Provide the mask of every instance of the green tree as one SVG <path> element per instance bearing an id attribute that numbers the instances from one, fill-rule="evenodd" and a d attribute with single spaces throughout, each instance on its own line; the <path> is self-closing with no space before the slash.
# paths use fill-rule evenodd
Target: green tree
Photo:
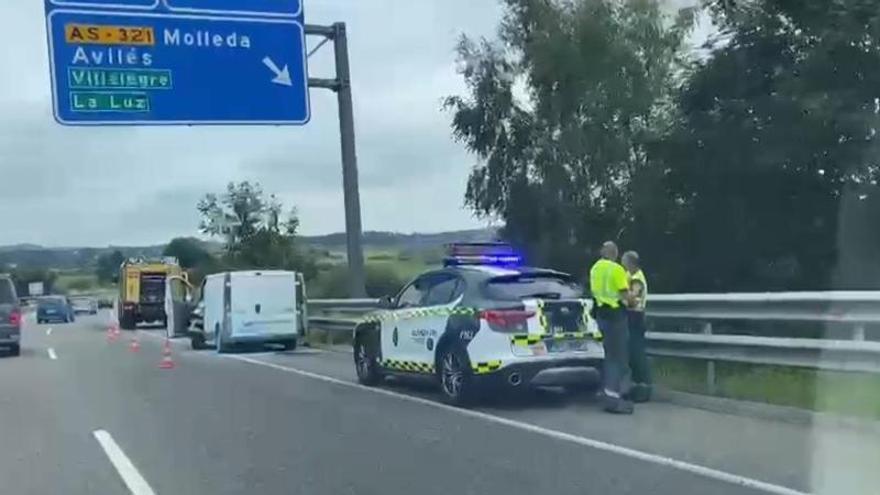
<path id="1" fill-rule="evenodd" d="M 545 0 L 504 0 L 506 10 L 497 41 L 461 39 L 458 48 L 461 70 L 469 95 L 448 97 L 445 106 L 453 112 L 452 134 L 479 158 L 467 182 L 466 203 L 479 215 L 502 218 L 506 223 L 502 236 L 524 247 L 530 261 L 583 273 L 587 266 L 586 250 L 609 238 L 616 238 L 631 227 L 634 219 L 631 184 L 638 176 L 651 177 L 648 149 L 666 133 L 674 112 L 673 93 L 683 59 L 682 42 L 693 20 L 693 9 L 682 10 L 674 20 L 663 13 L 655 0 L 593 0 L 567 1 Z"/>
<path id="2" fill-rule="evenodd" d="M 682 119 L 656 155 L 669 169 L 662 192 L 675 204 L 675 224 L 667 228 L 673 238 L 659 254 L 658 264 L 676 269 L 667 273 L 668 287 L 678 290 L 765 290 L 875 287 L 880 275 L 880 235 L 876 226 L 880 213 L 880 193 L 877 186 L 879 170 L 876 160 L 880 73 L 880 1 L 846 0 L 831 2 L 761 1 L 710 4 L 714 22 L 720 31 L 710 45 L 710 55 L 700 63 L 684 87 L 679 100 Z"/>
<path id="3" fill-rule="evenodd" d="M 120 250 L 115 250 L 112 252 L 103 254 L 98 256 L 96 263 L 96 273 L 99 283 L 107 284 L 117 281 L 119 269 L 125 258 Z"/>
<path id="4" fill-rule="evenodd" d="M 270 268 L 296 270 L 304 273 L 306 277 L 312 277 L 316 272 L 314 260 L 299 249 L 296 243 L 296 238 L 299 222 L 296 208 L 290 208 L 284 216 L 284 206 L 274 195 L 267 196 L 260 185 L 246 181 L 238 184 L 230 183 L 223 195 L 207 194 L 196 207 L 202 216 L 200 227 L 202 233 L 225 238 L 225 265 L 237 268 Z"/>
<path id="5" fill-rule="evenodd" d="M 173 238 L 163 251 L 163 256 L 176 257 L 183 268 L 191 269 L 209 262 L 212 256 L 205 246 L 203 242 L 198 239 L 189 237 Z"/>

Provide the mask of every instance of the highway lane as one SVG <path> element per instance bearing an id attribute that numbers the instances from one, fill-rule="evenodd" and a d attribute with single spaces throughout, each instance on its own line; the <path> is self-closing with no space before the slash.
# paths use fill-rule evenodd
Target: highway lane
<path id="1" fill-rule="evenodd" d="M 0 439 L 0 477 L 4 482 L 1 493 L 130 493 L 93 434 L 98 429 L 109 433 L 154 493 L 266 493 L 270 494 L 405 493 L 557 493 L 704 493 L 735 494 L 767 493 L 672 467 L 590 447 L 538 431 L 530 431 L 482 417 L 345 385 L 354 378 L 348 355 L 306 350 L 280 354 L 267 353 L 226 356 L 185 350 L 184 342 L 174 343 L 176 369 L 160 370 L 161 340 L 142 331 L 140 352 L 131 353 L 127 346 L 134 333 L 123 332 L 121 342 L 106 343 L 104 318 L 81 318 L 75 325 L 55 326 L 51 335 L 29 323 L 22 359 L 0 359 Z M 582 423 L 594 422 L 589 401 L 569 403 L 552 395 L 523 404 L 499 404 L 483 409 L 493 417 L 525 419 L 539 416 L 548 428 L 567 414 L 580 415 Z M 414 397 L 436 397 L 431 390 L 409 386 L 391 388 Z M 595 415 L 616 423 L 598 427 L 623 432 L 629 419 Z M 294 367 L 344 382 L 338 383 L 286 371 Z M 49 358 L 48 348 L 55 349 L 56 361 Z"/>
<path id="2" fill-rule="evenodd" d="M 880 435 L 818 425 L 807 425 L 721 413 L 657 402 L 638 406 L 636 414 L 630 421 L 603 413 L 592 397 L 570 395 L 548 391 L 535 391 L 488 402 L 477 409 L 489 414 L 628 448 L 810 493 L 876 493 L 875 487 L 880 486 Z M 337 350 L 320 355 L 292 355 L 288 353 L 264 353 L 249 355 L 249 359 L 332 377 L 354 383 L 356 379 L 351 354 Z M 431 385 L 409 382 L 388 384 L 386 388 L 435 401 L 440 398 Z"/>

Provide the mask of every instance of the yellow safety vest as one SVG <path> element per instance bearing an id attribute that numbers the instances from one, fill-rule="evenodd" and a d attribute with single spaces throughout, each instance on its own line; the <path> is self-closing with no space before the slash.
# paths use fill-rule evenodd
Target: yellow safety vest
<path id="1" fill-rule="evenodd" d="M 636 302 L 635 306 L 631 308 L 634 311 L 638 311 L 642 312 L 645 310 L 648 293 L 648 286 L 645 275 L 642 270 L 638 270 L 635 274 L 630 274 L 630 292 Z"/>
<path id="2" fill-rule="evenodd" d="M 597 261 L 592 267 L 590 271 L 590 289 L 594 298 L 599 305 L 614 308 L 620 308 L 620 292 L 629 289 L 629 281 L 626 270 L 620 264 L 603 258 Z"/>

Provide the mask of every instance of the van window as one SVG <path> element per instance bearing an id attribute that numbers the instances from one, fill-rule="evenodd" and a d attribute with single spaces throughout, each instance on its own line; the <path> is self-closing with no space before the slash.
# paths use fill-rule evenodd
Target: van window
<path id="1" fill-rule="evenodd" d="M 17 303 L 17 299 L 13 284 L 11 280 L 7 278 L 0 278 L 0 304 L 13 304 Z"/>

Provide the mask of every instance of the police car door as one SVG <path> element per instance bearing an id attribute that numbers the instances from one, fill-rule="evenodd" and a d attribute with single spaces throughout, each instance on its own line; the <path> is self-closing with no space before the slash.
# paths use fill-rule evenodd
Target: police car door
<path id="1" fill-rule="evenodd" d="M 401 324 L 415 315 L 415 311 L 420 307 L 429 287 L 425 278 L 419 277 L 403 289 L 397 297 L 395 307 L 386 314 L 381 321 L 381 353 L 383 362 L 390 368 L 399 368 L 398 364 L 406 360 L 406 352 L 403 345 L 403 339 L 401 333 Z"/>
<path id="2" fill-rule="evenodd" d="M 425 274 L 420 280 L 422 288 L 427 290 L 418 308 L 412 310 L 398 321 L 398 327 L 401 350 L 408 362 L 415 363 L 409 366 L 416 366 L 418 372 L 433 372 L 435 346 L 445 330 L 450 311 L 449 310 L 460 285 L 459 278 L 453 274 L 446 272 Z"/>

